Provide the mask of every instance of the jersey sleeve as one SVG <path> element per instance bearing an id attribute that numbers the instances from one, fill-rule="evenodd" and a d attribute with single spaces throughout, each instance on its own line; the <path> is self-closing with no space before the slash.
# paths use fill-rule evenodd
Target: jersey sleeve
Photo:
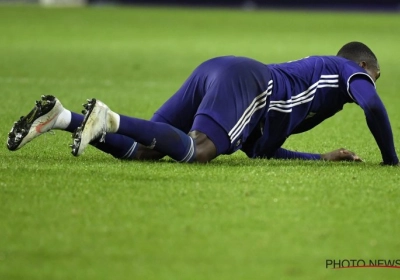
<path id="1" fill-rule="evenodd" d="M 283 148 L 279 148 L 278 151 L 277 149 L 272 157 L 272 158 L 279 159 L 291 159 L 310 160 L 321 160 L 321 155 L 319 154 L 310 153 L 298 152 L 287 150 Z"/>
<path id="2" fill-rule="evenodd" d="M 384 164 L 393 165 L 398 164 L 399 161 L 395 150 L 393 136 L 391 127 L 387 113 L 385 108 L 375 89 L 373 82 L 363 75 L 356 75 L 349 78 L 348 88 L 348 92 L 351 97 L 364 111 L 368 127 L 373 135 L 378 146 L 381 152 Z"/>

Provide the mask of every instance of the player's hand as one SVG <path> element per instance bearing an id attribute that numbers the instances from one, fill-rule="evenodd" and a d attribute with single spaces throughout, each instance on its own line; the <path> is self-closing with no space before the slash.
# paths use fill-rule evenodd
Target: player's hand
<path id="1" fill-rule="evenodd" d="M 362 159 L 358 156 L 355 153 L 343 148 L 340 148 L 340 149 L 324 154 L 320 155 L 323 160 L 332 161 L 351 161 L 362 162 Z"/>

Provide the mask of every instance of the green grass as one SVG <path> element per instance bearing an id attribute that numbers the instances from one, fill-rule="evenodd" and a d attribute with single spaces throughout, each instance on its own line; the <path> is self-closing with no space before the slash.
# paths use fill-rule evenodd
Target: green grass
<path id="1" fill-rule="evenodd" d="M 310 132 L 290 138 L 284 147 L 301 151 L 326 152 L 343 146 L 358 153 L 366 161 L 362 164 L 266 160 L 249 160 L 241 153 L 221 157 L 207 165 L 185 165 L 166 160 L 154 163 L 121 162 L 90 147 L 82 157 L 74 158 L 69 152 L 70 135 L 63 132 L 43 135 L 19 151 L 10 153 L 3 145 L 0 155 L 0 279 L 257 279 L 399 279 L 400 271 L 393 269 L 369 269 L 333 270 L 325 268 L 325 259 L 400 259 L 400 168 L 379 166 L 380 153 L 365 123 L 362 110 L 355 105 L 346 105 L 343 111 Z M 4 7 L 0 9 L 0 142 L 4 144 L 9 130 L 16 119 L 29 111 L 41 94 L 55 94 L 67 108 L 78 112 L 86 98 L 96 97 L 104 101 L 117 112 L 147 118 L 175 91 L 194 68 L 205 59 L 220 55 L 232 54 L 248 56 L 267 63 L 291 60 L 314 54 L 334 54 L 346 42 L 356 40 L 366 42 L 380 59 L 382 74 L 377 86 L 390 116 L 397 146 L 400 138 L 399 59 L 398 55 L 400 20 L 397 14 L 382 14 L 269 11 L 247 12 L 236 10 L 120 8 L 46 9 L 35 7 Z"/>

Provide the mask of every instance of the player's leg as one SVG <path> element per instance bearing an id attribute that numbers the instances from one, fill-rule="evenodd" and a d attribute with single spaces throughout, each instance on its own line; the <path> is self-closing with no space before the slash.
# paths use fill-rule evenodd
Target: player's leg
<path id="1" fill-rule="evenodd" d="M 173 101 L 176 97 L 181 95 L 182 87 L 174 96 L 165 103 L 163 105 L 153 116 L 150 121 L 158 123 L 165 123 L 171 125 L 185 133 L 189 130 L 191 123 L 189 123 L 189 118 L 178 118 L 174 116 L 178 116 L 177 112 L 180 112 L 182 116 L 186 116 L 191 113 L 186 110 L 191 106 L 184 106 L 187 105 L 191 105 L 181 101 L 177 104 Z M 160 152 L 154 149 L 153 147 L 144 145 L 138 142 L 136 149 L 132 151 L 132 159 L 137 160 L 158 160 L 164 157 L 166 154 Z M 173 112 L 172 114 L 161 114 L 161 108 L 167 112 Z M 197 136 L 198 140 L 201 144 L 204 142 L 203 138 Z M 99 142 L 99 146 L 103 144 L 102 142 Z M 105 136 L 108 137 L 109 133 Z M 166 109 L 170 107 L 170 110 Z M 162 116 L 166 115 L 166 117 Z"/>
<path id="2" fill-rule="evenodd" d="M 186 134 L 182 137 L 181 132 L 187 134 L 191 130 L 190 135 L 194 140 L 197 157 L 196 161 L 208 161 L 217 156 L 213 142 L 203 133 L 199 131 L 195 131 L 193 125 L 197 111 L 206 93 L 207 89 L 219 72 L 221 67 L 223 68 L 226 63 L 229 64 L 232 58 L 217 58 L 206 61 L 197 67 L 174 95 L 169 98 L 155 113 L 150 121 L 156 123 L 163 123 L 171 126 L 178 131 L 182 138 L 187 138 Z M 139 142 L 130 151 L 130 158 L 138 160 L 156 160 L 163 157 L 171 151 L 164 152 L 157 144 L 154 148 L 149 141 L 153 138 L 148 141 L 143 140 L 145 144 Z M 141 125 L 133 124 L 128 128 L 137 130 L 134 133 L 142 132 Z M 169 126 L 161 125 L 152 125 L 155 127 L 165 127 L 158 132 L 162 134 Z M 108 133 L 105 137 L 105 143 L 108 143 L 108 137 L 113 134 Z M 215 127 L 208 122 L 202 127 Z M 137 140 L 135 135 L 130 132 L 126 134 Z M 105 144 L 99 141 L 96 147 L 100 147 Z M 172 149 L 179 154 L 179 149 L 172 146 Z M 165 145 L 171 145 L 164 138 Z M 195 123 L 201 123 L 201 118 Z M 129 120 L 129 117 L 123 118 Z M 207 132 L 215 133 L 208 130 Z"/>
<path id="3" fill-rule="evenodd" d="M 168 127 L 172 127 L 178 131 L 179 136 L 182 133 L 187 134 L 191 129 L 196 111 L 201 101 L 204 90 L 202 86 L 204 83 L 204 78 L 209 72 L 208 66 L 203 64 L 195 69 L 174 95 L 173 95 L 156 111 L 150 120 L 153 123 L 158 123 L 157 125 L 153 125 L 155 130 L 159 130 L 158 133 L 163 134 L 165 130 L 169 131 Z M 150 142 L 142 139 L 142 128 L 130 123 L 134 118 L 123 116 L 123 120 L 128 120 L 126 130 L 135 130 L 134 134 L 130 133 L 107 133 L 103 139 L 99 138 L 91 142 L 95 147 L 114 155 L 117 153 L 121 155 L 124 154 L 124 159 L 139 160 L 158 160 L 169 154 L 165 152 L 163 148 L 159 149 L 160 143 L 155 149 L 152 143 L 154 138 L 158 139 L 160 138 L 153 137 Z M 87 120 L 83 120 L 82 125 L 84 127 Z M 204 143 L 201 137 L 197 141 Z M 174 148 L 179 155 L 179 149 Z M 135 138 L 137 133 L 141 135 Z M 182 138 L 188 138 L 185 134 Z M 118 152 L 119 149 L 124 152 Z M 105 141 L 99 141 L 100 139 Z"/>
<path id="4" fill-rule="evenodd" d="M 156 111 L 150 121 L 156 123 L 165 123 L 181 131 L 186 134 L 190 131 L 196 111 L 201 101 L 204 90 L 202 86 L 204 83 L 204 77 L 210 73 L 206 62 L 205 63 L 196 68 L 193 72 L 173 96 L 172 96 Z M 139 142 L 129 150 L 129 159 L 142 160 L 157 160 L 163 158 L 166 154 L 161 152 L 157 149 L 155 149 L 149 144 L 143 144 Z M 98 148 L 109 143 L 108 137 L 115 134 L 106 133 L 105 142 L 101 142 L 97 141 L 96 147 Z M 139 128 L 137 132 L 142 131 Z M 200 137 L 198 141 L 202 140 Z M 201 141 L 202 144 L 205 141 Z"/>
<path id="5" fill-rule="evenodd" d="M 166 155 L 152 148 L 139 143 L 137 143 L 137 146 L 133 153 L 132 159 L 137 160 L 157 160 L 162 159 Z M 166 119 L 161 116 L 157 114 L 154 114 L 150 121 L 164 123 L 169 123 Z M 107 137 L 108 133 L 106 136 Z"/>
<path id="6" fill-rule="evenodd" d="M 85 116 L 85 120 L 74 136 L 73 155 L 80 155 L 93 139 L 101 138 L 108 133 L 116 133 L 128 136 L 147 146 L 180 162 L 208 162 L 220 154 L 229 154 L 241 148 L 242 144 L 253 130 L 259 125 L 266 102 L 267 96 L 271 94 L 270 80 L 265 77 L 267 73 L 263 64 L 243 58 L 228 58 L 221 62 L 222 68 L 215 64 L 214 72 L 210 71 L 207 79 L 197 83 L 208 90 L 200 90 L 198 95 L 192 93 L 188 95 L 193 101 L 198 97 L 200 103 L 198 107 L 193 106 L 197 112 L 186 115 L 180 113 L 175 116 L 181 120 L 194 120 L 191 133 L 188 137 L 187 132 L 167 123 L 152 122 L 136 118 L 119 115 L 112 111 L 103 103 L 94 99 L 87 104 L 88 112 Z M 198 139 L 190 136 L 199 135 Z"/>
<path id="7" fill-rule="evenodd" d="M 69 132 L 73 132 L 77 129 L 84 119 L 83 115 L 66 110 L 59 100 L 53 96 L 48 95 L 46 96 L 42 96 L 41 100 L 37 101 L 34 107 L 26 116 L 22 116 L 19 120 L 15 122 L 11 130 L 8 135 L 7 144 L 7 148 L 12 151 L 18 150 L 26 144 L 41 135 L 51 130 L 61 130 Z M 106 143 L 101 143 L 99 146 L 95 140 L 92 144 L 101 150 L 112 155 L 117 158 L 129 158 L 130 154 L 131 148 L 136 142 L 127 136 L 114 134 L 110 134 L 106 136 Z"/>
<path id="8" fill-rule="evenodd" d="M 184 132 L 166 123 L 155 122 L 117 114 L 109 109 L 107 105 L 93 98 L 87 105 L 87 113 L 81 127 L 78 128 L 74 136 L 74 143 L 72 149 L 72 153 L 77 156 L 81 154 L 93 139 L 100 139 L 108 133 L 115 133 L 125 135 L 136 140 L 143 145 L 169 156 L 179 162 L 208 162 L 215 158 L 219 154 L 227 152 L 230 145 L 228 134 L 219 124 L 207 116 L 203 115 L 196 116 L 193 126 L 193 130 L 188 135 Z M 199 127 L 202 131 L 195 130 Z"/>
<path id="9" fill-rule="evenodd" d="M 115 133 L 124 135 L 132 138 L 143 145 L 150 147 L 163 154 L 165 154 L 178 161 L 191 162 L 195 159 L 194 143 L 193 139 L 184 132 L 168 124 L 149 121 L 117 114 L 109 109 L 105 104 L 93 98 L 86 106 L 87 112 L 83 122 L 74 135 L 74 141 L 72 149 L 72 153 L 77 156 L 83 152 L 90 142 L 98 138 L 100 142 L 104 141 L 105 133 Z"/>
<path id="10" fill-rule="evenodd" d="M 239 119 L 241 115 L 252 117 L 246 110 L 246 106 L 250 104 L 254 104 L 253 99 L 247 98 L 247 103 L 240 105 L 236 99 L 231 97 L 229 102 L 223 97 L 224 93 L 221 93 L 219 98 L 215 99 L 216 92 L 212 89 L 210 94 L 206 94 L 196 114 L 191 128 L 189 134 L 167 123 L 167 121 L 161 122 L 149 121 L 117 114 L 109 109 L 107 105 L 95 99 L 90 100 L 85 106 L 87 110 L 82 126 L 78 128 L 74 136 L 74 143 L 72 147 L 72 153 L 77 156 L 81 154 L 93 139 L 100 139 L 100 143 L 108 133 L 115 133 L 125 135 L 133 139 L 150 149 L 157 151 L 161 155 L 167 155 L 179 162 L 209 162 L 220 154 L 229 153 L 232 149 L 233 145 L 228 131 L 233 129 L 239 131 L 241 127 L 234 124 L 241 123 L 246 120 Z M 231 94 L 234 89 L 224 90 L 222 86 L 219 86 L 214 89 Z M 238 99 L 243 100 L 241 93 L 238 93 Z M 241 136 L 242 132 L 238 132 L 237 135 Z M 232 106 L 225 106 L 231 102 Z M 240 145 L 238 145 L 233 148 L 238 149 Z"/>

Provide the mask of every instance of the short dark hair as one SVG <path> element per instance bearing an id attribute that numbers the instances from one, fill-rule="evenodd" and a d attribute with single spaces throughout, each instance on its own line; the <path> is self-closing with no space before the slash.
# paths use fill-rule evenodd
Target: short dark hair
<path id="1" fill-rule="evenodd" d="M 373 65 L 377 67 L 377 59 L 375 55 L 368 46 L 360 42 L 351 42 L 346 44 L 338 51 L 337 56 L 339 56 L 353 61 L 357 63 L 364 61 L 371 65 Z"/>

